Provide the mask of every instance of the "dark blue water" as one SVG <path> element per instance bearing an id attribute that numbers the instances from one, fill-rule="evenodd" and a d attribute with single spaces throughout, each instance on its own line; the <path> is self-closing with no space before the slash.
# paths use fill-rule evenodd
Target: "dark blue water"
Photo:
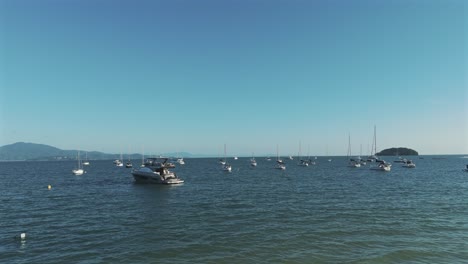
<path id="1" fill-rule="evenodd" d="M 70 172 L 75 166 L 75 162 L 0 162 L 0 263 L 462 263 L 468 261 L 468 172 L 461 171 L 468 160 L 459 156 L 446 156 L 442 159 L 414 158 L 417 169 L 407 169 L 395 162 L 391 172 L 372 171 L 367 167 L 351 169 L 347 167 L 344 158 L 336 158 L 330 163 L 319 158 L 317 166 L 297 167 L 294 161 L 289 161 L 286 172 L 273 170 L 274 162 L 258 158 L 258 167 L 251 170 L 247 157 L 231 162 L 234 171 L 229 174 L 221 172 L 215 159 L 186 159 L 187 164 L 174 169 L 186 182 L 181 186 L 135 185 L 129 169 L 114 166 L 111 161 L 93 161 L 83 176 L 75 176 Z M 28 235 L 23 241 L 19 237 L 23 231 Z"/>

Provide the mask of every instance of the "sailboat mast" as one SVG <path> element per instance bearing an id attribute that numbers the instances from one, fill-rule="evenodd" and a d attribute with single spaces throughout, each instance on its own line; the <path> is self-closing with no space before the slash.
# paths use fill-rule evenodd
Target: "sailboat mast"
<path id="1" fill-rule="evenodd" d="M 279 160 L 279 156 L 278 143 L 277 146 L 277 160 Z"/>
<path id="2" fill-rule="evenodd" d="M 377 152 L 376 141 L 376 125 L 374 125 L 374 154 L 375 156 Z"/>
<path id="3" fill-rule="evenodd" d="M 78 169 L 81 169 L 82 165 L 81 167 L 80 155 L 80 151 L 78 151 L 78 158 L 77 156 L 78 160 Z"/>
<path id="4" fill-rule="evenodd" d="M 351 146 L 350 137 L 350 133 L 348 136 L 348 152 L 347 153 L 349 159 L 351 156 Z"/>
<path id="5" fill-rule="evenodd" d="M 299 159 L 302 159 L 301 145 L 301 141 L 299 141 L 299 151 L 298 155 Z"/>

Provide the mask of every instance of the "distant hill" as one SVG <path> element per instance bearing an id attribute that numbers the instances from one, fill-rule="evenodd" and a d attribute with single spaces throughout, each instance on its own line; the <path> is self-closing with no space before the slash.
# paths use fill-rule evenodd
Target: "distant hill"
<path id="1" fill-rule="evenodd" d="M 376 154 L 378 156 L 417 156 L 418 154 L 418 152 L 412 149 L 400 147 L 398 148 L 391 148 L 383 150 Z"/>
<path id="2" fill-rule="evenodd" d="M 42 144 L 19 142 L 0 147 L 0 160 L 8 161 L 15 160 L 76 160 L 78 150 L 64 150 L 51 146 Z M 89 160 L 108 160 L 120 158 L 120 154 L 110 154 L 94 151 L 84 152 L 86 151 L 81 151 L 81 155 L 83 159 L 87 156 Z M 193 156 L 189 153 L 184 152 L 179 154 L 175 153 L 167 153 L 162 155 L 171 157 L 172 156 L 192 157 Z M 129 159 L 141 159 L 142 155 L 140 154 L 131 154 Z M 123 156 L 124 160 L 129 158 L 128 153 Z"/>

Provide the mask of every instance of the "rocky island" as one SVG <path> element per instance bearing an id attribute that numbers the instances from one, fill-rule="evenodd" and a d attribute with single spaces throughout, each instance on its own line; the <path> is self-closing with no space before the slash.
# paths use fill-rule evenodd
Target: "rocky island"
<path id="1" fill-rule="evenodd" d="M 418 152 L 412 149 L 401 147 L 397 148 L 393 148 L 385 149 L 381 151 L 376 154 L 378 156 L 417 156 L 418 154 Z"/>

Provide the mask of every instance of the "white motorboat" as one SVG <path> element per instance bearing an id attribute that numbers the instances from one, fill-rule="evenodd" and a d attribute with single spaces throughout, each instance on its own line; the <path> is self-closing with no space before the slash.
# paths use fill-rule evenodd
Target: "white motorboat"
<path id="1" fill-rule="evenodd" d="M 148 158 L 145 163 L 145 167 L 142 167 L 132 170 L 132 174 L 134 178 L 136 183 L 141 183 L 164 184 L 170 185 L 173 184 L 180 184 L 185 181 L 181 179 L 173 172 L 171 172 L 167 166 L 167 160 L 169 159 L 164 159 L 160 161 L 156 158 Z"/>
<path id="2" fill-rule="evenodd" d="M 178 164 L 183 165 L 185 164 L 185 162 L 183 158 L 178 158 L 176 161 Z"/>
<path id="3" fill-rule="evenodd" d="M 407 160 L 403 163 L 405 164 L 401 167 L 411 168 L 415 168 L 416 167 L 415 163 L 412 162 L 412 160 Z"/>
<path id="4" fill-rule="evenodd" d="M 132 174 L 135 180 L 135 182 L 140 183 L 166 184 L 180 184 L 185 181 L 176 176 L 176 174 L 163 167 L 159 168 L 140 167 L 140 168 L 132 170 Z"/>

